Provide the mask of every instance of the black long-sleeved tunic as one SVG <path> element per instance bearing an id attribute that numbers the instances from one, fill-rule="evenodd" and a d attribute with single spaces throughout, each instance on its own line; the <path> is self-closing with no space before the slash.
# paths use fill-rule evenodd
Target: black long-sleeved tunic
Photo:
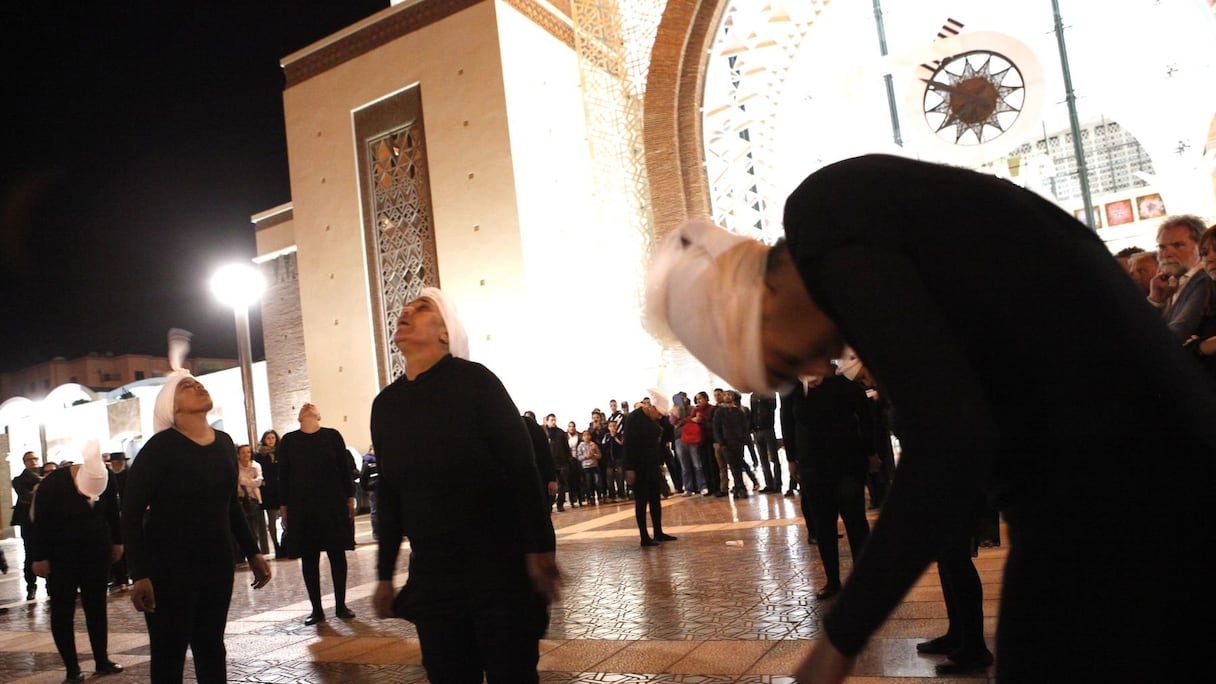
<path id="1" fill-rule="evenodd" d="M 237 499 L 238 465 L 235 447 L 229 435 L 217 429 L 214 442 L 204 447 L 171 427 L 155 434 L 138 453 L 130 468 L 122 503 L 122 527 L 129 572 L 133 581 L 170 572 L 180 577 L 213 578 L 234 575 L 234 560 L 231 540 L 234 536 L 243 554 L 249 559 L 259 551 Z"/>
<path id="2" fill-rule="evenodd" d="M 526 553 L 553 551 L 556 543 L 546 497 L 541 486 L 530 439 L 517 408 L 499 378 L 479 363 L 447 356 L 412 381 L 403 376 L 384 389 L 373 402 L 370 427 L 379 465 L 378 505 L 379 529 L 378 577 L 385 581 L 393 576 L 403 538 L 408 537 L 411 547 L 410 582 L 424 582 L 432 600 L 443 601 L 447 591 L 464 592 L 527 583 L 523 560 Z"/>
<path id="3" fill-rule="evenodd" d="M 1185 623 L 1214 609 L 1209 567 L 1200 550 L 1216 540 L 1216 489 L 1191 483 L 1216 481 L 1216 398 L 1153 310 L 1094 233 L 1046 200 L 996 177 L 894 157 L 867 156 L 835 164 L 811 175 L 787 200 L 784 221 L 789 250 L 809 293 L 859 354 L 895 408 L 903 453 L 895 485 L 846 586 L 823 621 L 828 637 L 846 655 L 858 652 L 960 524 L 970 523 L 971 488 L 985 483 L 1006 515 L 1011 537 L 998 632 L 1011 656 L 997 662 L 1010 680 L 1032 680 L 1035 666 L 1069 667 L 1084 652 L 1084 668 L 1094 662 L 1127 681 L 1166 666 L 1185 670 L 1203 656 L 1191 655 Z M 1164 552 L 1145 559 L 1147 539 Z M 1152 653 L 1188 653 L 1163 660 Z"/>

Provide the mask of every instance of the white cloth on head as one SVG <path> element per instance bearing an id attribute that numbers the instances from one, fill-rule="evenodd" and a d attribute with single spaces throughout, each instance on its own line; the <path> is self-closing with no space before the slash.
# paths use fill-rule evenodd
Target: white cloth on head
<path id="1" fill-rule="evenodd" d="M 75 473 L 75 479 L 77 490 L 92 502 L 96 502 L 107 487 L 109 477 L 109 473 L 100 450 L 100 445 L 96 439 L 87 441 L 81 451 L 82 463 Z"/>
<path id="2" fill-rule="evenodd" d="M 426 287 L 420 292 L 419 297 L 428 299 L 435 303 L 447 329 L 449 351 L 452 356 L 468 360 L 469 356 L 468 338 L 454 302 L 438 288 Z"/>
<path id="3" fill-rule="evenodd" d="M 157 396 L 154 406 L 153 417 L 154 433 L 158 433 L 175 425 L 175 395 L 177 386 L 182 379 L 193 376 L 183 366 L 189 351 L 192 333 L 183 329 L 173 328 L 168 331 L 168 355 L 171 371 Z"/>
<path id="4" fill-rule="evenodd" d="M 170 374 L 155 400 L 153 416 L 153 424 L 154 432 L 160 432 L 175 425 L 175 397 L 176 389 L 181 380 L 188 377 L 193 377 L 190 372 L 184 369 L 178 369 Z"/>
<path id="5" fill-rule="evenodd" d="M 769 247 L 754 239 L 732 233 L 706 220 L 690 220 L 666 237 L 656 251 L 647 273 L 644 324 L 653 336 L 664 342 L 679 342 L 711 371 L 739 390 L 747 392 L 770 390 L 761 341 L 761 321 L 766 263 Z"/>
<path id="6" fill-rule="evenodd" d="M 658 389 L 652 387 L 647 390 L 653 406 L 664 414 L 668 414 L 672 405 L 670 399 Z"/>

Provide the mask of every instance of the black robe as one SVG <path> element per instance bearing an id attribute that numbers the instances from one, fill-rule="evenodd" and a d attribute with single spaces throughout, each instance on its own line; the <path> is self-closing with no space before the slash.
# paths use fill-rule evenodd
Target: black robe
<path id="1" fill-rule="evenodd" d="M 1096 234 L 1044 199 L 992 176 L 895 157 L 867 156 L 835 164 L 810 175 L 787 201 L 784 221 L 789 250 L 812 299 L 837 324 L 895 408 L 902 453 L 895 485 L 850 579 L 823 621 L 827 636 L 844 654 L 857 654 L 959 526 L 971 523 L 972 487 L 984 484 L 1005 513 L 1011 539 L 1000 608 L 998 674 L 1002 681 L 1067 680 L 1178 681 L 1207 670 L 1205 633 L 1190 628 L 1216 609 L 1205 550 L 1216 541 L 1216 489 L 1188 484 L 1216 482 L 1216 395 Z"/>

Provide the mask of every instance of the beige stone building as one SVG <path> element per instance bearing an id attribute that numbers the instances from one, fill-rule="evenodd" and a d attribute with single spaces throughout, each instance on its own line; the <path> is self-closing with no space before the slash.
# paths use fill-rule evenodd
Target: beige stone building
<path id="1" fill-rule="evenodd" d="M 402 368 L 390 342 L 395 311 L 424 285 L 439 285 L 456 299 L 469 332 L 472 356 L 498 373 L 521 408 L 585 424 L 588 412 L 612 399 L 636 401 L 650 385 L 671 393 L 710 388 L 716 381 L 677 350 L 660 350 L 637 323 L 641 266 L 654 239 L 690 216 L 710 216 L 733 230 L 770 240 L 780 235 L 781 201 L 806 174 L 832 161 L 868 152 L 894 153 L 985 170 L 1037 191 L 1086 221 L 1086 206 L 1112 251 L 1132 243 L 1151 249 L 1160 212 L 1216 215 L 1212 181 L 1216 93 L 1211 87 L 1212 1 L 1164 0 L 1110 13 L 1096 3 L 1060 2 L 1065 19 L 1057 28 L 1049 6 L 1011 13 L 1007 1 L 886 0 L 877 14 L 872 4 L 822 0 L 619 0 L 416 0 L 392 6 L 282 60 L 292 202 L 255 216 L 259 260 L 275 279 L 262 313 L 275 428 L 294 429 L 298 404 L 310 398 L 355 447 L 366 447 L 371 400 Z M 992 118 L 961 122 L 934 116 L 953 107 L 947 92 L 926 83 L 971 78 L 992 85 Z M 1056 28 L 1067 37 L 1074 91 L 1067 91 Z"/>

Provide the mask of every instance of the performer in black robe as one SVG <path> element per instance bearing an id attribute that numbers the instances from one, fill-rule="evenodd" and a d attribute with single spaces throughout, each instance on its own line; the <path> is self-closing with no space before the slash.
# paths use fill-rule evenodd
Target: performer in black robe
<path id="1" fill-rule="evenodd" d="M 675 334 L 710 368 L 738 388 L 760 389 L 799 375 L 827 374 L 847 339 L 894 406 L 902 451 L 897 480 L 848 582 L 823 620 L 825 633 L 798 672 L 799 682 L 841 682 L 866 643 L 945 544 L 974 521 L 972 489 L 983 485 L 1006 518 L 1010 539 L 998 624 L 997 676 L 1000 681 L 1191 681 L 1207 672 L 1206 633 L 1192 628 L 1216 609 L 1209 561 L 1199 550 L 1216 542 L 1216 490 L 1189 485 L 1216 479 L 1216 398 L 1197 368 L 1095 234 L 1043 198 L 992 176 L 894 157 L 867 156 L 834 164 L 811 175 L 785 203 L 786 243 L 771 248 L 701 222 L 686 224 L 665 240 L 648 279 L 649 322 L 658 335 Z M 699 308 L 676 310 L 674 295 L 679 288 L 721 293 Z"/>
<path id="2" fill-rule="evenodd" d="M 78 594 L 84 614 L 96 672 L 100 675 L 123 672 L 122 666 L 109 660 L 106 595 L 108 575 L 112 563 L 123 554 L 119 524 L 119 503 L 114 475 L 107 470 L 95 440 L 86 448 L 80 463 L 55 470 L 40 483 L 33 496 L 31 539 L 32 569 L 38 575 L 46 578 L 50 601 L 52 637 L 66 670 L 65 682 L 86 680 L 79 664 L 74 632 L 74 614 Z"/>
<path id="3" fill-rule="evenodd" d="M 320 587 L 319 558 L 324 551 L 329 561 L 335 598 L 335 616 L 349 620 L 356 615 L 344 604 L 348 569 L 345 551 L 354 549 L 355 488 L 351 454 L 347 451 L 344 440 L 337 430 L 320 426 L 321 416 L 315 405 L 306 402 L 299 411 L 300 429 L 284 435 L 277 449 L 279 468 L 279 491 L 283 505 L 279 509 L 285 537 L 281 543 L 286 557 L 300 559 L 303 577 L 313 612 L 304 620 L 307 626 L 324 620 Z"/>
<path id="4" fill-rule="evenodd" d="M 661 498 L 665 485 L 665 479 L 661 469 L 667 448 L 662 441 L 663 431 L 661 423 L 670 404 L 664 395 L 652 390 L 625 419 L 626 430 L 624 462 L 626 482 L 633 488 L 635 505 L 635 517 L 642 547 L 656 546 L 665 541 L 676 541 L 677 537 L 664 533 L 662 525 Z M 650 513 L 653 535 L 648 532 L 646 524 L 647 508 Z"/>
<path id="5" fill-rule="evenodd" d="M 233 538 L 249 563 L 255 589 L 261 589 L 271 578 L 270 566 L 259 551 L 237 498 L 238 468 L 236 450 L 230 435 L 212 428 L 205 419 L 214 404 L 204 386 L 180 366 L 188 348 L 177 330 L 171 332 L 169 361 L 174 370 L 156 398 L 153 423 L 156 433 L 148 440 L 132 462 L 122 502 L 121 526 L 132 584 L 131 601 L 137 611 L 144 613 L 149 632 L 152 684 L 176 684 L 182 681 L 186 650 L 191 650 L 197 681 L 201 684 L 226 683 L 226 653 L 224 633 L 234 580 Z"/>
<path id="6" fill-rule="evenodd" d="M 548 626 L 548 602 L 556 596 L 559 577 L 554 560 L 555 537 L 528 433 L 507 390 L 489 369 L 468 359 L 467 339 L 449 299 L 436 288 L 424 288 L 420 297 L 403 307 L 394 340 L 406 357 L 406 373 L 378 394 L 372 406 L 371 429 L 379 464 L 378 506 L 380 531 L 377 587 L 373 596 L 378 617 L 404 617 L 416 626 L 428 679 L 434 682 L 480 682 L 522 684 L 538 681 L 539 640 Z M 405 588 L 394 598 L 393 580 L 402 541 L 410 541 L 409 574 Z"/>

